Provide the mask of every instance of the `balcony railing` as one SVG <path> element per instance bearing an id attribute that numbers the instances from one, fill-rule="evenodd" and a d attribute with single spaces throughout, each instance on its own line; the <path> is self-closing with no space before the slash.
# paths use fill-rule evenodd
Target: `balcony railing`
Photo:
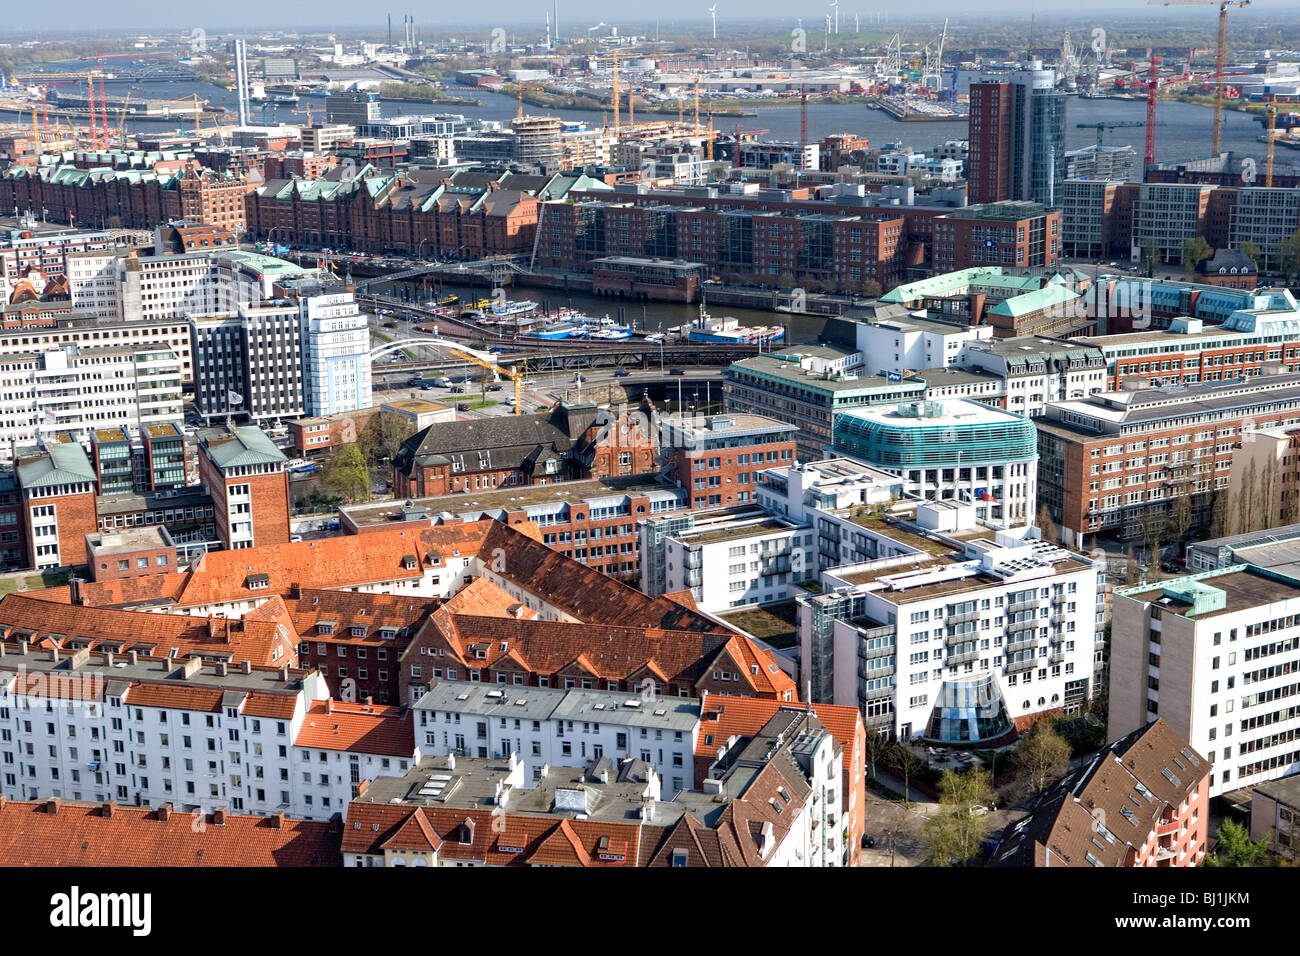
<path id="1" fill-rule="evenodd" d="M 1007 606 L 1006 613 L 1008 616 L 1012 615 L 1033 609 L 1037 609 L 1040 600 L 1036 597 L 1035 598 L 1018 601 Z"/>
<path id="2" fill-rule="evenodd" d="M 944 659 L 944 663 L 949 666 L 954 666 L 973 661 L 979 658 L 981 652 L 976 650 L 952 654 L 948 654 Z"/>
<path id="3" fill-rule="evenodd" d="M 1027 636 L 1011 640 L 1006 645 L 1005 650 L 1008 655 L 1012 655 L 1019 651 L 1028 649 L 1036 646 L 1038 639 L 1036 635 Z"/>
<path id="4" fill-rule="evenodd" d="M 1065 622 L 1066 616 L 1062 613 L 1053 613 L 1050 619 L 1052 624 L 1057 626 L 1061 625 Z"/>
<path id="5" fill-rule="evenodd" d="M 1053 594 L 1050 599 L 1051 603 L 1054 607 L 1062 607 L 1066 602 L 1066 596 L 1063 594 Z"/>
<path id="6" fill-rule="evenodd" d="M 980 614 L 976 609 L 971 611 L 956 613 L 950 613 L 945 618 L 945 623 L 950 626 L 978 620 Z"/>
<path id="7" fill-rule="evenodd" d="M 1029 630 L 1036 630 L 1038 626 L 1038 620 L 1036 618 L 1010 622 L 1007 626 L 1008 633 L 1017 633 Z"/>
<path id="8" fill-rule="evenodd" d="M 1033 669 L 1036 663 L 1035 658 L 1026 658 L 1024 659 L 1010 661 L 1006 666 L 1007 673 L 1018 673 Z"/>

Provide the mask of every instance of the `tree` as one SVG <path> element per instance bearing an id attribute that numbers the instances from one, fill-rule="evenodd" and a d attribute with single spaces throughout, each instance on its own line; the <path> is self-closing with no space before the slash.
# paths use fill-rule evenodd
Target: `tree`
<path id="1" fill-rule="evenodd" d="M 1151 576 L 1158 579 L 1160 563 L 1160 552 L 1164 531 L 1164 515 L 1157 513 L 1148 512 L 1143 516 L 1142 523 L 1143 535 L 1148 551 L 1148 563 Z"/>
<path id="2" fill-rule="evenodd" d="M 1257 504 L 1258 469 L 1255 461 L 1252 457 L 1246 468 L 1241 488 L 1237 491 L 1236 502 L 1236 513 L 1234 518 L 1233 534 L 1242 534 L 1255 529 L 1256 516 L 1254 509 Z"/>
<path id="3" fill-rule="evenodd" d="M 1228 488 L 1218 490 L 1214 493 L 1209 533 L 1211 539 L 1215 539 L 1229 535 L 1231 509 Z"/>
<path id="4" fill-rule="evenodd" d="M 1181 260 L 1184 271 L 1188 273 L 1194 272 L 1200 261 L 1210 257 L 1213 253 L 1213 249 L 1203 237 L 1197 236 L 1184 241 L 1181 253 Z"/>
<path id="5" fill-rule="evenodd" d="M 1178 494 L 1175 500 L 1173 519 L 1173 529 L 1179 543 L 1184 542 L 1192 525 L 1192 507 L 1190 495 L 1183 489 L 1183 493 Z"/>
<path id="6" fill-rule="evenodd" d="M 1265 862 L 1268 852 L 1267 841 L 1253 842 L 1246 827 L 1230 819 L 1224 819 L 1217 832 L 1217 844 L 1214 856 L 1206 856 L 1205 865 L 1209 867 L 1251 867 Z"/>
<path id="7" fill-rule="evenodd" d="M 889 765 L 900 777 L 904 786 L 904 801 L 910 804 L 910 781 L 918 772 L 926 766 L 926 762 L 909 746 L 899 741 L 891 750 L 889 757 Z"/>
<path id="8" fill-rule="evenodd" d="M 326 463 L 323 475 L 324 484 L 332 492 L 347 500 L 355 501 L 361 499 L 370 500 L 370 477 L 365 458 L 356 443 L 345 446 Z"/>
<path id="9" fill-rule="evenodd" d="M 1026 775 L 1035 793 L 1042 794 L 1052 782 L 1064 775 L 1068 768 L 1071 752 L 1070 744 L 1056 731 L 1048 720 L 1037 720 L 1021 738 L 1014 752 L 1013 760 L 1019 771 Z"/>
<path id="10" fill-rule="evenodd" d="M 1161 251 L 1158 245 L 1153 241 L 1150 240 L 1143 245 L 1141 252 L 1141 263 L 1146 272 L 1148 278 L 1152 277 L 1155 270 L 1160 265 L 1162 258 Z"/>
<path id="11" fill-rule="evenodd" d="M 1126 558 L 1124 583 L 1126 587 L 1132 587 L 1138 585 L 1141 581 L 1135 548 L 1130 544 Z"/>
<path id="12" fill-rule="evenodd" d="M 1040 531 L 1042 536 L 1042 540 L 1046 542 L 1056 542 L 1058 539 L 1058 533 L 1055 524 L 1052 519 L 1050 511 L 1044 502 L 1039 508 L 1036 520 L 1036 524 Z"/>
<path id="13" fill-rule="evenodd" d="M 867 280 L 863 286 L 862 292 L 865 297 L 872 298 L 879 297 L 882 293 L 882 287 L 880 283 L 874 280 Z"/>
<path id="14" fill-rule="evenodd" d="M 984 812 L 993 799 L 992 783 L 990 773 L 982 768 L 973 768 L 964 772 L 946 769 L 940 781 L 940 810 L 930 816 L 922 827 L 921 836 L 927 851 L 928 862 L 936 866 L 964 866 L 978 855 L 981 843 L 990 828 Z"/>
<path id="15" fill-rule="evenodd" d="M 1264 267 L 1264 255 L 1260 246 L 1257 243 L 1247 240 L 1240 243 L 1239 250 L 1255 263 L 1257 270 L 1262 271 Z"/>
<path id="16" fill-rule="evenodd" d="M 889 733 L 867 731 L 865 746 L 865 756 L 871 771 L 872 779 L 876 780 L 876 770 L 877 764 L 885 759 L 890 750 L 894 745 L 894 741 Z"/>
<path id="17" fill-rule="evenodd" d="M 1277 268 L 1284 281 L 1289 282 L 1300 273 L 1300 229 L 1296 229 L 1287 239 L 1282 240 L 1278 243 L 1277 256 Z"/>
<path id="18" fill-rule="evenodd" d="M 373 466 L 396 455 L 402 443 L 416 432 L 416 424 L 413 420 L 391 412 L 381 412 L 370 416 L 358 431 L 356 443 L 366 461 Z"/>

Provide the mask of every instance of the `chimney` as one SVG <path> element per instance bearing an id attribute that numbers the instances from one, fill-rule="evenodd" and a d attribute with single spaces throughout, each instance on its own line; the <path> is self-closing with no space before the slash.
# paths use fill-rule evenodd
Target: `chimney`
<path id="1" fill-rule="evenodd" d="M 191 657 L 182 664 L 181 673 L 181 678 L 187 680 L 192 678 L 197 674 L 201 672 L 202 664 L 202 659 L 198 657 Z"/>
<path id="2" fill-rule="evenodd" d="M 549 772 L 549 763 L 544 763 L 541 768 L 540 775 L 540 779 L 547 779 Z"/>
<path id="3" fill-rule="evenodd" d="M 59 651 L 57 647 L 55 647 L 50 649 L 50 661 L 56 664 L 59 660 Z"/>
<path id="4" fill-rule="evenodd" d="M 241 663 L 242 674 L 246 675 L 251 674 L 251 661 L 247 660 L 243 660 Z"/>
<path id="5" fill-rule="evenodd" d="M 74 606 L 82 604 L 82 595 L 81 588 L 82 580 L 78 577 L 74 575 L 68 581 L 70 597 L 70 604 Z"/>
<path id="6" fill-rule="evenodd" d="M 212 816 L 212 824 L 216 826 L 225 826 L 226 822 L 226 808 L 223 807 L 214 809 Z"/>
<path id="7" fill-rule="evenodd" d="M 128 654 L 128 660 L 131 665 L 136 665 L 138 662 L 138 652 L 132 649 Z"/>
<path id="8" fill-rule="evenodd" d="M 373 706 L 373 696 L 369 695 L 365 697 L 365 704 L 368 708 Z"/>
<path id="9" fill-rule="evenodd" d="M 103 654 L 103 662 L 106 667 L 111 667 L 114 663 L 114 655 L 112 650 L 105 650 Z"/>
<path id="10" fill-rule="evenodd" d="M 288 682 L 288 667 L 280 667 L 277 672 L 277 680 L 281 682 Z"/>
<path id="11" fill-rule="evenodd" d="M 61 798 L 54 798 L 44 803 L 44 809 L 47 814 L 56 815 L 61 807 Z"/>
<path id="12" fill-rule="evenodd" d="M 282 811 L 269 817 L 271 829 L 283 829 L 285 822 L 285 815 Z"/>
<path id="13" fill-rule="evenodd" d="M 325 711 L 327 715 L 332 714 L 333 708 L 333 702 L 332 698 L 326 698 L 325 703 Z"/>
<path id="14" fill-rule="evenodd" d="M 3 811 L 5 808 L 7 803 L 7 799 L 4 794 L 0 794 L 0 811 Z"/>
<path id="15" fill-rule="evenodd" d="M 115 801 L 111 800 L 102 804 L 100 816 L 104 818 L 111 818 L 115 815 L 116 805 Z"/>
<path id="16" fill-rule="evenodd" d="M 447 770 L 455 770 L 455 755 L 450 753 L 447 756 Z"/>
<path id="17" fill-rule="evenodd" d="M 166 822 L 170 820 L 172 812 L 172 804 L 168 803 L 159 807 L 156 812 L 157 819 L 161 822 Z"/>
<path id="18" fill-rule="evenodd" d="M 356 792 L 356 797 L 360 797 L 368 790 L 370 783 L 369 779 L 364 779 L 357 785 Z"/>
<path id="19" fill-rule="evenodd" d="M 218 661 L 215 665 L 215 670 L 216 676 L 221 677 L 227 676 L 227 663 L 224 661 Z"/>
<path id="20" fill-rule="evenodd" d="M 21 656 L 27 656 L 28 652 L 28 645 L 27 641 L 20 639 L 19 644 Z"/>

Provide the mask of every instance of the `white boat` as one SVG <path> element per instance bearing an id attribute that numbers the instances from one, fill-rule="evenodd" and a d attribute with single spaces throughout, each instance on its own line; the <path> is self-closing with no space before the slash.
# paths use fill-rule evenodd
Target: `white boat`
<path id="1" fill-rule="evenodd" d="M 507 316 L 518 315 L 536 311 L 539 307 L 539 303 L 531 300 L 508 300 L 502 305 L 493 304 L 487 309 L 487 314 L 491 316 Z"/>

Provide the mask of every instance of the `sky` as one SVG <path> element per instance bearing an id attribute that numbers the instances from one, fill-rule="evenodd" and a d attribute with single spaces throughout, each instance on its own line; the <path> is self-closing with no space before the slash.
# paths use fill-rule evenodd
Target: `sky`
<path id="1" fill-rule="evenodd" d="M 8 19 L 0 33 L 52 38 L 52 32 L 74 23 L 78 32 L 129 28 L 156 32 L 197 27 L 208 29 L 265 29 L 294 26 L 313 32 L 362 27 L 383 29 L 388 11 L 399 25 L 405 12 L 428 26 L 485 25 L 490 21 L 508 28 L 535 21 L 540 24 L 551 7 L 549 0 L 496 0 L 475 8 L 482 17 L 447 12 L 448 4 L 428 5 L 394 0 L 389 4 L 359 4 L 352 0 L 313 0 L 312 4 L 268 3 L 264 0 L 222 0 L 218 3 L 160 4 L 153 0 L 61 0 L 57 5 L 25 4 L 22 16 Z M 1142 11 L 1140 0 L 1093 0 L 1084 8 L 1075 0 L 993 0 L 977 6 L 980 14 L 1060 16 L 1095 18 L 1107 11 L 1131 16 Z M 720 28 L 731 18 L 751 19 L 766 17 L 818 21 L 827 13 L 826 4 L 810 0 L 717 0 Z M 652 5 L 636 5 L 627 12 L 626 23 L 651 23 L 657 13 L 663 28 L 676 21 L 679 28 L 708 21 L 707 0 L 660 0 Z M 614 8 L 605 0 L 566 0 L 560 3 L 561 25 L 585 28 L 609 18 Z M 841 0 L 840 9 L 841 25 L 860 12 L 864 22 L 872 10 L 890 10 L 890 24 L 905 22 L 910 8 L 875 0 Z M 916 9 L 924 19 L 947 15 L 971 18 L 973 5 L 967 0 L 930 0 Z M 1250 9 L 1236 12 L 1234 16 L 1251 17 L 1263 11 L 1300 10 L 1297 0 L 1256 0 Z M 1152 6 L 1151 16 L 1172 14 L 1168 8 Z M 1214 8 L 1194 11 L 1212 21 Z M 295 11 L 301 11 L 301 18 L 295 22 Z"/>

